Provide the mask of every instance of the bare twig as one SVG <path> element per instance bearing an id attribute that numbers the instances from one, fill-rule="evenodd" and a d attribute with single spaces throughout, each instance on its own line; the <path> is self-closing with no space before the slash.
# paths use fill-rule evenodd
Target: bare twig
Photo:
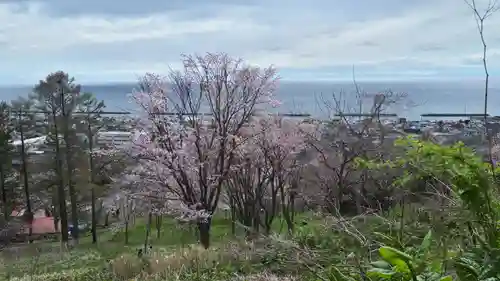
<path id="1" fill-rule="evenodd" d="M 488 152 L 489 162 L 493 165 L 494 164 L 493 159 L 492 147 L 493 145 L 492 137 L 488 130 L 488 120 L 487 116 L 488 112 L 489 79 L 489 74 L 487 62 L 487 45 L 484 32 L 484 26 L 485 20 L 495 13 L 500 7 L 498 0 L 490 0 L 486 8 L 482 12 L 478 7 L 475 0 L 463 0 L 470 8 L 473 12 L 481 42 L 482 46 L 482 60 L 484 71 L 485 78 L 484 91 L 484 117 L 485 135 L 487 139 L 488 143 Z"/>

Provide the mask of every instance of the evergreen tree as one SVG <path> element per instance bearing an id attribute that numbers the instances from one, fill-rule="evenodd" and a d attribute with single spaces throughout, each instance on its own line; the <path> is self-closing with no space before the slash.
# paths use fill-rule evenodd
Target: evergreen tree
<path id="1" fill-rule="evenodd" d="M 12 160 L 13 146 L 11 145 L 13 129 L 11 124 L 10 107 L 6 102 L 2 101 L 0 104 L 0 185 L 2 197 L 2 207 L 5 220 L 8 221 L 12 210 L 12 202 L 14 194 L 13 182 L 8 180 L 12 178 L 13 171 L 12 168 Z"/>

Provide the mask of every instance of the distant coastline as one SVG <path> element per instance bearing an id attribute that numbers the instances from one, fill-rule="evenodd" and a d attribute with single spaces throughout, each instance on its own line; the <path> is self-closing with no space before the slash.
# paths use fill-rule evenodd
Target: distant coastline
<path id="1" fill-rule="evenodd" d="M 359 86 L 368 93 L 372 94 L 389 89 L 395 92 L 403 92 L 408 94 L 407 99 L 392 107 L 385 113 L 393 113 L 411 120 L 419 120 L 422 113 L 483 113 L 483 84 L 479 80 L 473 83 L 442 82 L 359 82 Z M 324 104 L 324 100 L 333 101 L 331 93 L 336 93 L 338 98 L 343 91 L 342 98 L 346 107 L 345 112 L 359 112 L 353 108 L 358 108 L 355 96 L 355 89 L 352 82 L 335 83 L 331 82 L 299 82 L 281 81 L 277 91 L 277 98 L 281 100 L 283 104 L 277 111 L 281 113 L 310 114 L 314 117 L 323 118 L 329 115 L 329 111 Z M 137 85 L 133 83 L 112 83 L 106 84 L 82 85 L 82 91 L 94 93 L 98 99 L 102 99 L 107 106 L 106 110 L 113 111 L 129 111 L 135 109 L 135 105 L 131 103 L 128 95 Z M 31 86 L 5 87 L 0 86 L 0 100 L 10 101 L 20 96 L 27 96 L 31 89 Z M 491 86 L 490 91 L 490 115 L 500 115 L 500 89 Z M 365 108 L 369 108 L 372 104 L 372 100 L 368 99 L 363 102 Z"/>

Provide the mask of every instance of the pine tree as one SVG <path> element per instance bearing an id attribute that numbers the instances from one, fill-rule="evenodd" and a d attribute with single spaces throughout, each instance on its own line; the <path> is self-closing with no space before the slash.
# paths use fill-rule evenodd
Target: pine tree
<path id="1" fill-rule="evenodd" d="M 10 115 L 10 106 L 6 102 L 2 101 L 0 104 L 0 185 L 2 197 L 2 201 L 4 217 L 5 221 L 9 220 L 10 214 L 12 210 L 13 190 L 12 182 L 8 182 L 12 177 L 12 158 L 13 148 L 11 144 L 13 128 L 12 127 Z"/>

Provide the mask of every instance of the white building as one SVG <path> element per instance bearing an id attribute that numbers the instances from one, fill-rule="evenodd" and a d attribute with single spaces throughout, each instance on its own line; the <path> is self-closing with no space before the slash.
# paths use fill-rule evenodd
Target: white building
<path id="1" fill-rule="evenodd" d="M 47 141 L 47 136 L 41 136 L 39 137 L 29 138 L 24 140 L 25 150 L 27 154 L 43 154 L 46 149 Z M 22 141 L 20 140 L 15 140 L 11 143 L 16 149 L 16 150 L 20 151 L 22 143 Z"/>
<path id="2" fill-rule="evenodd" d="M 24 143 L 26 147 L 31 146 L 35 147 L 46 144 L 47 136 L 39 136 L 41 137 L 29 138 L 24 140 Z M 13 146 L 17 147 L 22 145 L 22 141 L 20 140 L 14 140 L 12 143 Z"/>
<path id="3" fill-rule="evenodd" d="M 123 131 L 103 131 L 95 133 L 97 134 L 94 137 L 94 142 L 96 146 L 121 147 L 131 141 L 132 132 Z M 39 136 L 41 137 L 30 138 L 24 140 L 25 147 L 28 154 L 42 154 L 48 150 L 52 151 L 54 147 L 49 147 L 49 143 L 50 141 L 47 136 Z M 78 136 L 82 142 L 83 145 L 86 145 L 87 141 L 86 135 L 82 133 L 79 133 Z M 14 140 L 11 144 L 19 150 L 22 144 L 21 140 Z M 60 135 L 61 143 L 65 143 Z"/>
<path id="4" fill-rule="evenodd" d="M 100 147 L 104 146 L 111 147 L 115 147 L 120 148 L 127 144 L 131 142 L 132 133 L 131 132 L 121 131 L 102 131 L 96 133 L 95 140 L 96 145 Z"/>

